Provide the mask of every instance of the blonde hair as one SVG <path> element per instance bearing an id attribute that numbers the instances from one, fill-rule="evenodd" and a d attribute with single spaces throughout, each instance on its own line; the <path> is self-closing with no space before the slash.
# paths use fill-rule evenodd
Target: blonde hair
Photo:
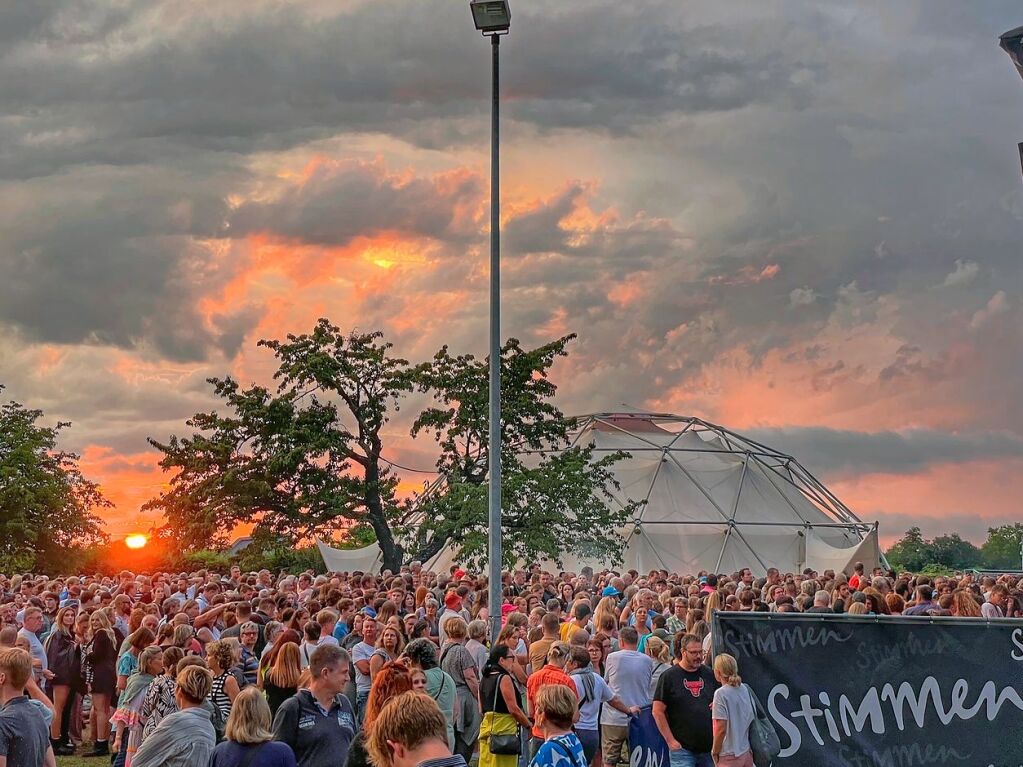
<path id="1" fill-rule="evenodd" d="M 671 663 L 668 645 L 657 636 L 651 636 L 647 638 L 645 646 L 646 654 L 661 663 Z"/>
<path id="2" fill-rule="evenodd" d="M 574 691 L 563 685 L 543 685 L 536 694 L 535 703 L 535 712 L 543 714 L 545 719 L 555 725 L 567 729 L 572 729 L 577 709 L 578 702 Z"/>
<path id="3" fill-rule="evenodd" d="M 713 670 L 723 684 L 734 687 L 738 687 L 741 683 L 741 678 L 738 673 L 738 667 L 736 659 L 732 656 L 726 653 L 722 653 L 716 656 L 713 666 Z"/>
<path id="4" fill-rule="evenodd" d="M 226 740 L 242 744 L 256 744 L 270 741 L 273 737 L 270 731 L 271 719 L 269 706 L 262 692 L 255 687 L 249 686 L 242 690 L 233 701 L 230 714 L 226 722 L 224 734 Z"/>
<path id="5" fill-rule="evenodd" d="M 277 686 L 283 688 L 294 688 L 298 686 L 301 675 L 300 651 L 298 645 L 292 642 L 286 642 L 281 646 L 273 665 L 266 674 L 266 680 Z"/>
<path id="6" fill-rule="evenodd" d="M 176 679 L 176 687 L 183 695 L 187 699 L 194 704 L 201 704 L 209 694 L 212 686 L 212 673 L 203 666 L 195 665 L 187 665 L 178 672 Z"/>
<path id="7" fill-rule="evenodd" d="M 464 619 L 458 615 L 451 615 L 443 621 L 444 631 L 448 638 L 458 640 L 468 637 L 468 625 Z"/>
<path id="8" fill-rule="evenodd" d="M 547 662 L 556 666 L 563 668 L 570 656 L 571 652 L 571 647 L 568 643 L 557 641 L 550 646 L 547 655 Z"/>
<path id="9" fill-rule="evenodd" d="M 426 741 L 432 739 L 447 744 L 447 726 L 445 718 L 437 703 L 425 693 L 405 692 L 389 700 L 379 712 L 366 739 L 366 745 L 372 763 L 378 767 L 392 767 L 393 757 L 389 743 L 396 742 L 411 750 L 416 749 Z"/>
<path id="10" fill-rule="evenodd" d="M 0 670 L 7 675 L 7 685 L 22 691 L 32 673 L 32 659 L 27 651 L 17 648 L 5 648 L 0 651 Z"/>
<path id="11" fill-rule="evenodd" d="M 103 609 L 97 610 L 90 615 L 90 628 L 91 626 L 91 622 L 94 618 L 99 622 L 101 627 L 100 630 L 105 631 L 112 645 L 115 641 L 115 635 L 111 626 L 109 617 Z"/>
<path id="12" fill-rule="evenodd" d="M 205 648 L 207 661 L 215 660 L 222 673 L 228 671 L 233 665 L 233 649 L 229 643 L 225 640 L 217 640 L 207 644 Z"/>
<path id="13" fill-rule="evenodd" d="M 869 609 L 865 603 L 861 602 L 853 602 L 847 610 L 847 614 L 854 615 L 863 615 L 869 613 Z"/>

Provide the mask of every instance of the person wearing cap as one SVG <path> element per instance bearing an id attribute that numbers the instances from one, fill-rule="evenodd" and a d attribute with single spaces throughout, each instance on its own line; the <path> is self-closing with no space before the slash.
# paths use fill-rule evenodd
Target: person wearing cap
<path id="1" fill-rule="evenodd" d="M 467 624 L 471 619 L 468 613 L 463 607 L 462 598 L 456 590 L 449 590 L 444 598 L 444 608 L 440 613 L 438 617 L 438 634 L 440 646 L 444 646 L 447 639 L 444 624 L 447 619 L 454 616 L 461 617 Z"/>

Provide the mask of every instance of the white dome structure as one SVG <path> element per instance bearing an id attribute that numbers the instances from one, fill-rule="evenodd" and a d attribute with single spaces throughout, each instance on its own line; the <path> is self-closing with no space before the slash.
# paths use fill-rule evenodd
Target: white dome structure
<path id="1" fill-rule="evenodd" d="M 621 412 L 581 416 L 571 438 L 571 446 L 593 446 L 595 459 L 621 450 L 629 454 L 612 467 L 620 488 L 610 492 L 621 509 L 631 501 L 643 501 L 635 517 L 613 533 L 624 540 L 622 568 L 646 572 L 662 569 L 682 574 L 735 572 L 747 567 L 762 577 L 771 566 L 784 573 L 813 569 L 851 572 L 854 562 L 863 562 L 868 570 L 884 562 L 878 544 L 878 524 L 862 522 L 793 457 L 698 418 L 664 414 Z M 377 544 L 355 551 L 340 551 L 318 542 L 329 570 L 371 570 L 379 566 L 380 552 Z M 563 570 L 578 572 L 584 564 L 603 571 L 609 563 L 585 556 L 567 555 L 562 559 Z M 424 566 L 439 572 L 457 561 L 454 552 L 446 548 Z M 444 478 L 437 479 L 431 489 L 442 487 Z"/>
<path id="2" fill-rule="evenodd" d="M 682 573 L 733 572 L 749 566 L 757 575 L 774 566 L 784 573 L 807 569 L 851 570 L 853 563 L 861 560 L 868 569 L 881 563 L 876 524 L 863 523 L 793 457 L 698 418 L 648 413 L 603 413 L 581 417 L 572 445 L 593 445 L 595 458 L 620 450 L 630 454 L 615 465 L 614 474 L 622 487 L 613 493 L 620 504 L 633 500 L 645 501 L 635 518 L 618 531 L 625 541 L 623 566 L 642 572 L 659 569 Z M 598 564 L 575 561 L 565 567 Z"/>

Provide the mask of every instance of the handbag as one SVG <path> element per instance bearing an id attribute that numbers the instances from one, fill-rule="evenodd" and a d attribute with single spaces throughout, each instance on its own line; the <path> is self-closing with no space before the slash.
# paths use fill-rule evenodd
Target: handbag
<path id="1" fill-rule="evenodd" d="M 774 728 L 762 706 L 750 687 L 744 684 L 754 708 L 754 717 L 750 725 L 748 736 L 754 763 L 758 767 L 770 767 L 773 759 L 777 757 L 781 750 L 780 740 Z"/>
<path id="2" fill-rule="evenodd" d="M 491 754 L 496 755 L 520 755 L 522 746 L 520 732 L 520 728 L 516 725 L 516 732 L 509 734 L 490 734 L 488 746 Z M 495 688 L 493 704 L 491 711 L 492 715 L 496 714 L 496 707 L 497 699 L 500 689 L 501 678 L 506 675 L 502 674 L 499 678 Z"/>

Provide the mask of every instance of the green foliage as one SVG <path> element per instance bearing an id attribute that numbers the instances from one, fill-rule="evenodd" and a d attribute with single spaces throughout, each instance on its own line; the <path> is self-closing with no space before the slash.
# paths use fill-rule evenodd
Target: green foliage
<path id="1" fill-rule="evenodd" d="M 222 573 L 228 571 L 232 564 L 231 559 L 225 552 L 209 550 L 200 550 L 187 553 L 179 557 L 175 558 L 171 566 L 173 570 L 190 572 L 202 569 Z"/>
<path id="2" fill-rule="evenodd" d="M 911 527 L 902 538 L 886 551 L 885 555 L 891 565 L 897 569 L 913 572 L 927 572 L 927 574 L 948 574 L 937 570 L 952 572 L 977 566 L 982 561 L 982 551 L 977 546 L 963 539 L 956 533 L 939 536 L 931 540 L 924 539 L 918 527 Z"/>
<path id="3" fill-rule="evenodd" d="M 988 539 L 981 548 L 983 566 L 987 569 L 996 569 L 1016 570 L 1021 568 L 1020 542 L 1023 537 L 1023 523 L 1015 523 L 988 529 Z"/>
<path id="4" fill-rule="evenodd" d="M 502 535 L 504 564 L 549 559 L 560 562 L 565 553 L 594 555 L 608 562 L 620 562 L 622 543 L 613 530 L 634 515 L 639 503 L 616 509 L 610 490 L 618 489 L 612 473 L 613 465 L 626 454 L 617 453 L 594 462 L 591 447 L 568 447 L 570 430 L 574 425 L 552 402 L 557 390 L 548 373 L 557 358 L 567 356 L 566 346 L 575 336 L 567 336 L 533 350 L 523 349 L 517 339 L 510 339 L 501 350 L 502 421 L 501 426 L 502 491 Z M 430 362 L 416 367 L 415 380 L 420 391 L 432 393 L 437 405 L 423 411 L 413 424 L 412 435 L 432 434 L 442 450 L 436 465 L 445 478 L 443 486 L 421 495 L 412 505 L 403 532 L 419 559 L 427 559 L 449 542 L 456 547 L 459 562 L 480 568 L 487 560 L 489 431 L 489 362 L 469 355 L 452 356 L 444 346 Z"/>
<path id="5" fill-rule="evenodd" d="M 323 560 L 315 546 L 296 547 L 289 538 L 272 534 L 265 529 L 261 529 L 254 532 L 252 543 L 240 552 L 237 558 L 237 563 L 243 571 L 257 571 L 264 568 L 274 572 L 282 571 L 297 572 L 311 569 L 317 572 L 325 572 Z"/>
<path id="6" fill-rule="evenodd" d="M 371 526 L 383 550 L 385 566 L 397 569 L 402 553 L 393 540 L 389 522 L 397 510 L 394 492 L 397 481 L 381 461 L 382 441 L 380 432 L 402 395 L 412 389 L 408 362 L 390 355 L 391 345 L 382 341 L 380 333 L 344 335 L 326 320 L 320 320 L 312 333 L 259 343 L 273 351 L 278 361 L 276 393 L 257 385 L 244 390 L 231 378 L 209 379 L 226 412 L 198 413 L 186 423 L 196 431 L 189 437 L 172 436 L 166 443 L 149 441 L 164 454 L 161 467 L 175 473 L 169 490 L 146 504 L 145 509 L 163 512 L 175 543 L 184 550 L 226 545 L 229 533 L 241 523 L 251 523 L 274 539 L 288 540 L 290 546 L 316 535 L 327 536 L 363 521 Z"/>
<path id="7" fill-rule="evenodd" d="M 47 572 L 62 568 L 70 560 L 75 560 L 85 549 L 104 540 L 95 511 L 110 505 L 97 484 L 85 478 L 78 467 L 78 455 L 56 449 L 59 435 L 70 424 L 60 423 L 53 427 L 38 425 L 44 414 L 13 401 L 0 405 L 0 572 L 14 572 L 32 569 Z"/>

